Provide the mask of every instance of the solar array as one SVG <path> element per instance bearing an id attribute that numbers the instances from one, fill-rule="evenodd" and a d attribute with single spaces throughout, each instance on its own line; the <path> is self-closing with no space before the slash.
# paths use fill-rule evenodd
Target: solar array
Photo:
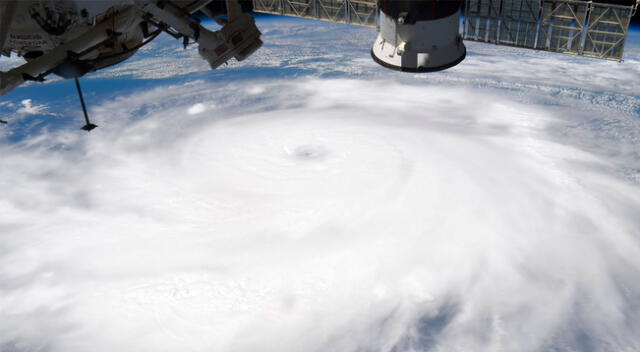
<path id="1" fill-rule="evenodd" d="M 465 0 L 462 35 L 467 40 L 573 54 L 615 60 L 622 60 L 625 42 L 631 18 L 639 3 L 630 3 L 622 5 L 589 1 L 563 0 Z M 368 26 L 376 26 L 377 10 L 376 0 L 253 0 L 255 12 L 259 12 L 316 19 L 334 22 Z"/>
<path id="2" fill-rule="evenodd" d="M 298 17 L 302 17 L 349 24 L 369 26 L 376 26 L 377 12 L 376 0 L 253 0 L 254 6 L 254 11 L 259 12 L 290 16 Z"/>
<path id="3" fill-rule="evenodd" d="M 463 39 L 484 42 L 595 57 L 605 59 L 622 60 L 625 40 L 627 36 L 629 24 L 638 4 L 622 5 L 570 0 L 466 0 L 465 9 Z"/>

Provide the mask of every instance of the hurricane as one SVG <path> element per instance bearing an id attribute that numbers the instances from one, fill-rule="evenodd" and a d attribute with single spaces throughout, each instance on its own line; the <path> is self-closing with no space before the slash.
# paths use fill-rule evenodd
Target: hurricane
<path id="1" fill-rule="evenodd" d="M 7 351 L 466 351 L 504 351 L 635 350 L 640 348 L 640 216 L 640 193 L 634 180 L 598 149 L 568 141 L 566 111 L 522 103 L 488 91 L 452 85 L 423 85 L 404 81 L 300 78 L 286 81 L 190 82 L 188 92 L 171 85 L 105 101 L 91 111 L 100 128 L 88 136 L 64 129 L 17 144 L 2 144 L 0 216 L 0 350 Z"/>

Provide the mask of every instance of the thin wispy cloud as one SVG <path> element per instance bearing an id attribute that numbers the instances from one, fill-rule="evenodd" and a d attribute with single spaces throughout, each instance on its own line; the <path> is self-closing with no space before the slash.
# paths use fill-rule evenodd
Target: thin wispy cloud
<path id="1" fill-rule="evenodd" d="M 49 109 L 46 104 L 42 104 L 34 105 L 32 99 L 25 99 L 20 102 L 20 107 L 16 109 L 16 113 L 22 115 L 58 115 L 48 111 Z"/>

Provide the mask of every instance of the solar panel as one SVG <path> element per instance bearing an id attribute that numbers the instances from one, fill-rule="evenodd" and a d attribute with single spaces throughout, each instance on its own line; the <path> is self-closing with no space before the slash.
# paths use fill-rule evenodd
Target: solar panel
<path id="1" fill-rule="evenodd" d="M 309 18 L 334 22 L 344 23 L 367 26 L 376 26 L 376 19 L 377 11 L 376 0 L 253 0 L 254 6 L 254 11 L 258 12 L 276 14 L 289 16 Z"/>
<path id="2" fill-rule="evenodd" d="M 583 55 L 608 58 L 622 58 L 625 40 L 627 36 L 630 20 L 635 11 L 635 8 L 620 6 L 593 3 L 591 6 L 591 16 L 588 24 L 583 47 Z"/>
<path id="3" fill-rule="evenodd" d="M 630 21 L 637 7 L 637 3 L 626 1 L 627 5 L 570 0 L 466 0 L 465 5 L 463 39 L 468 40 L 514 46 L 616 60 L 622 60 L 624 45 Z"/>
<path id="4" fill-rule="evenodd" d="M 587 56 L 621 61 L 630 22 L 640 0 L 602 0 L 610 3 L 576 0 L 465 0 L 464 12 L 463 39 L 467 40 Z M 315 19 L 366 26 L 376 26 L 377 8 L 377 0 L 253 0 L 255 12 L 259 12 Z"/>

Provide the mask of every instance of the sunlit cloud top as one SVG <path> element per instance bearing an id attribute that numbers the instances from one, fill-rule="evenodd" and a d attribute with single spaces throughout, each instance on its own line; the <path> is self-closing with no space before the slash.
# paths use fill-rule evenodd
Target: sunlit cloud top
<path id="1" fill-rule="evenodd" d="M 62 132 L 21 151 L 3 145 L 2 171 L 0 290 L 0 345 L 17 351 L 210 350 L 254 350 L 273 345 L 284 351 L 315 350 L 566 350 L 638 348 L 639 244 L 639 195 L 637 187 L 617 174 L 610 160 L 563 142 L 550 131 L 567 123 L 552 111 L 513 102 L 492 94 L 463 88 L 428 87 L 373 81 L 303 79 L 291 82 L 259 82 L 222 86 L 204 82 L 191 83 L 189 100 L 177 94 L 183 86 L 166 87 L 108 101 L 92 109 L 100 127 L 88 138 Z M 72 150 L 49 149 L 48 142 L 75 144 Z M 223 92 L 246 100 L 227 101 Z M 131 111 L 145 111 L 144 116 L 132 118 Z M 294 90 L 299 98 L 293 104 L 289 95 Z"/>

